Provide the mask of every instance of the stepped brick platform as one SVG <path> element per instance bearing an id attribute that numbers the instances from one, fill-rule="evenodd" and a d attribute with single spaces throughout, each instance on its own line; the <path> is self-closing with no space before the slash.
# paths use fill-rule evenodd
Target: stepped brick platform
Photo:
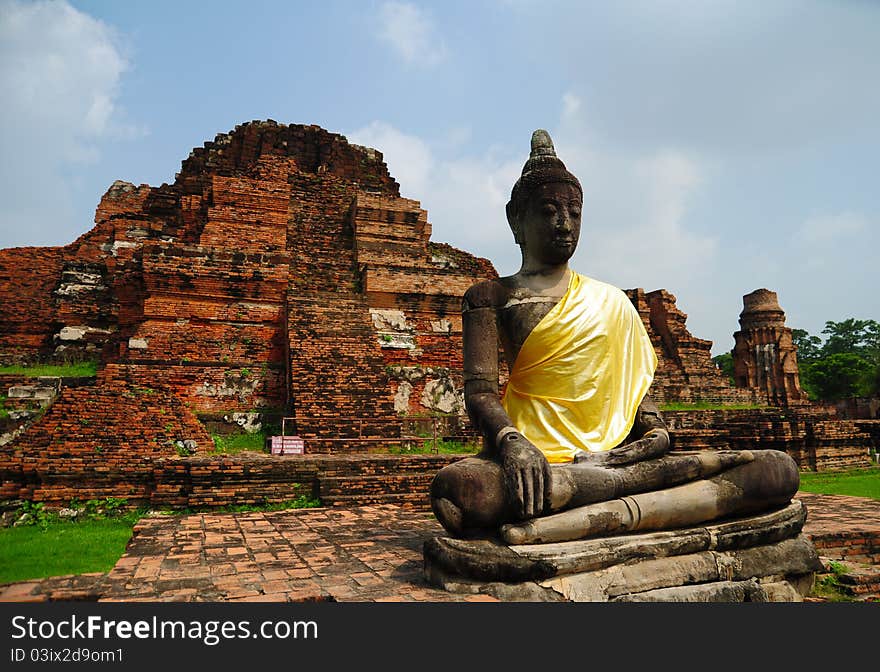
<path id="1" fill-rule="evenodd" d="M 823 409 L 791 408 L 667 411 L 662 414 L 670 430 L 674 449 L 688 450 L 709 448 L 758 449 L 773 449 L 785 451 L 797 462 L 800 468 L 813 471 L 837 470 L 868 467 L 872 466 L 872 450 L 876 449 L 880 421 L 834 420 Z"/>
<path id="2" fill-rule="evenodd" d="M 428 488 L 433 477 L 441 468 L 462 457 L 457 455 L 293 455 L 275 456 L 258 453 L 244 453 L 230 456 L 193 457 L 167 460 L 156 466 L 156 487 L 148 503 L 157 508 L 212 508 L 241 504 L 261 505 L 285 502 L 303 495 L 317 496 L 325 507 L 349 507 L 367 504 L 395 504 L 410 508 L 429 509 Z"/>
<path id="3" fill-rule="evenodd" d="M 369 602 L 373 601 L 432 602 L 499 601 L 488 595 L 458 595 L 429 586 L 423 578 L 422 547 L 426 539 L 442 533 L 442 528 L 428 512 L 398 506 L 382 505 L 348 509 L 330 508 L 239 514 L 154 515 L 140 521 L 124 555 L 110 572 L 23 582 L 0 587 L 0 600 L 14 602 L 57 600 L 135 601 L 336 601 Z M 808 507 L 804 533 L 818 545 L 824 535 L 840 533 L 855 538 L 880 534 L 880 501 L 799 492 L 795 497 Z M 863 599 L 880 599 L 867 592 L 860 594 Z"/>

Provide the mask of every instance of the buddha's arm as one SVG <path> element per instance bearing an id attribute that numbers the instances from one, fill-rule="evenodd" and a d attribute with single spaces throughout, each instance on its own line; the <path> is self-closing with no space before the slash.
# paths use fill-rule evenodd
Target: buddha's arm
<path id="1" fill-rule="evenodd" d="M 514 511 L 524 519 L 540 515 L 550 504 L 550 467 L 542 453 L 517 430 L 501 404 L 498 386 L 499 364 L 498 352 L 499 344 L 496 310 L 498 286 L 489 282 L 476 284 L 465 294 L 462 313 L 463 323 L 465 403 L 471 421 L 484 437 L 487 452 L 500 463 L 505 476 L 505 483 Z"/>

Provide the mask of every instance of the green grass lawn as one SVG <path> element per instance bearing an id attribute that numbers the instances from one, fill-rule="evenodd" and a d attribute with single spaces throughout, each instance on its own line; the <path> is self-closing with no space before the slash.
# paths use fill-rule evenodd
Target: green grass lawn
<path id="1" fill-rule="evenodd" d="M 97 362 L 91 361 L 61 365 L 44 365 L 22 366 L 16 365 L 0 366 L 0 374 L 22 375 L 32 377 L 46 376 L 59 377 L 94 377 L 97 372 Z"/>
<path id="2" fill-rule="evenodd" d="M 842 472 L 800 472 L 800 490 L 811 493 L 822 494 L 838 494 L 880 499 L 880 467 L 872 467 L 872 468 L 853 470 Z"/>
<path id="3" fill-rule="evenodd" d="M 131 536 L 134 521 L 131 517 L 88 520 L 80 522 L 52 522 L 44 526 L 32 525 L 0 529 L 0 583 L 4 583 L 62 575 L 109 571 L 121 556 Z"/>

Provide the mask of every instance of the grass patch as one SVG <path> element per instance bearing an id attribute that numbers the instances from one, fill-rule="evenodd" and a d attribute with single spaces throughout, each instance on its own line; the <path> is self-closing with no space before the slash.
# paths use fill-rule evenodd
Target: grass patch
<path id="1" fill-rule="evenodd" d="M 846 567 L 842 563 L 831 561 L 828 566 L 831 572 L 817 576 L 817 577 L 810 595 L 814 597 L 818 597 L 830 602 L 853 602 L 857 600 L 844 588 L 840 581 L 840 576 L 847 573 Z"/>
<path id="2" fill-rule="evenodd" d="M 385 448 L 385 452 L 398 455 L 415 454 L 472 454 L 480 451 L 481 446 L 476 444 L 471 444 L 454 441 L 438 439 L 435 446 L 433 440 L 429 439 L 417 443 L 392 445 Z"/>
<path id="3" fill-rule="evenodd" d="M 42 525 L 31 525 L 0 529 L 0 584 L 10 582 L 64 575 L 109 571 L 122 555 L 130 538 L 135 520 L 128 516 L 120 518 L 95 519 L 78 522 L 53 522 Z"/>
<path id="4" fill-rule="evenodd" d="M 800 490 L 811 493 L 822 494 L 848 495 L 876 499 L 880 500 L 880 467 L 873 467 L 864 469 L 852 470 L 841 472 L 800 472 Z"/>
<path id="5" fill-rule="evenodd" d="M 184 515 L 200 513 L 239 513 L 289 510 L 293 509 L 316 508 L 323 506 L 322 500 L 307 494 L 303 494 L 294 499 L 276 503 L 232 505 L 217 507 L 204 507 L 167 510 L 161 512 L 166 515 Z"/>
<path id="6" fill-rule="evenodd" d="M 216 434 L 212 434 L 214 445 L 213 453 L 232 454 L 248 451 L 265 452 L 265 444 L 268 434 L 264 431 L 259 431 L 252 434 L 246 433 L 239 433 L 226 435 Z"/>
<path id="7" fill-rule="evenodd" d="M 0 366 L 0 374 L 21 375 L 32 377 L 50 376 L 51 377 L 94 377 L 97 372 L 98 363 L 94 361 L 84 361 L 75 363 L 59 365 L 42 364 L 25 366 L 17 365 Z"/>
<path id="8" fill-rule="evenodd" d="M 723 403 L 704 401 L 688 402 L 671 402 L 658 404 L 659 410 L 664 411 L 697 410 L 758 410 L 770 408 L 766 406 L 755 404 L 737 403 L 723 404 Z"/>
<path id="9" fill-rule="evenodd" d="M 28 522 L 17 527 L 0 528 L 0 584 L 58 576 L 109 571 L 121 557 L 131 536 L 133 526 L 147 511 L 142 508 L 125 511 L 126 499 L 107 498 L 83 502 L 71 502 L 71 507 L 80 511 L 79 519 L 74 521 L 60 519 L 57 513 L 46 510 L 42 503 L 23 502 L 18 511 L 29 516 Z M 180 515 L 204 512 L 219 513 L 234 513 L 323 507 L 322 501 L 310 494 L 303 494 L 295 498 L 284 502 L 256 505 L 237 505 L 214 508 L 169 510 L 161 513 Z"/>

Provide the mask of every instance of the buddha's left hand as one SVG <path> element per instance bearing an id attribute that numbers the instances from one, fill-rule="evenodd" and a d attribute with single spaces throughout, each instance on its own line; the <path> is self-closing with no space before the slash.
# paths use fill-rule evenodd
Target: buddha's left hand
<path id="1" fill-rule="evenodd" d="M 655 428 L 648 431 L 642 438 L 614 448 L 605 452 L 580 455 L 575 458 L 576 463 L 586 462 L 600 466 L 607 466 L 611 467 L 622 466 L 659 457 L 667 453 L 670 447 L 670 442 L 668 430 L 660 428 Z"/>

